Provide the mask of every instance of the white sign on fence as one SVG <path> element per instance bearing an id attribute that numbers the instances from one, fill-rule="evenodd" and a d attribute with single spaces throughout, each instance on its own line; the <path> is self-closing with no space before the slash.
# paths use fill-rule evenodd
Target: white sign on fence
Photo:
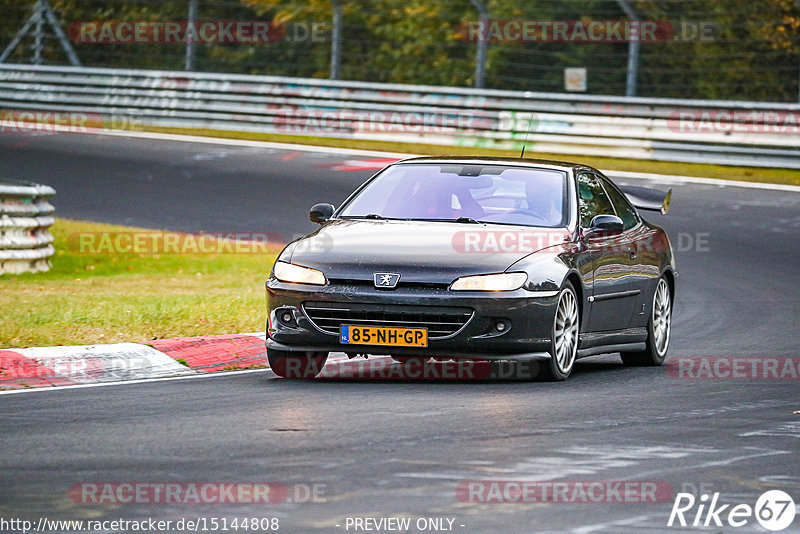
<path id="1" fill-rule="evenodd" d="M 565 90 L 569 92 L 587 92 L 587 72 L 586 68 L 570 67 L 572 68 L 564 68 L 564 80 Z"/>

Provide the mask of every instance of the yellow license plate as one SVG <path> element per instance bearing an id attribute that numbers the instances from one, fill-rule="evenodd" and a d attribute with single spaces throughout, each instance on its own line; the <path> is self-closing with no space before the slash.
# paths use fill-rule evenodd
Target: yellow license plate
<path id="1" fill-rule="evenodd" d="M 360 344 L 390 346 L 428 347 L 427 334 L 427 329 L 418 328 L 377 327 L 369 326 L 340 325 L 340 342 L 343 344 Z"/>

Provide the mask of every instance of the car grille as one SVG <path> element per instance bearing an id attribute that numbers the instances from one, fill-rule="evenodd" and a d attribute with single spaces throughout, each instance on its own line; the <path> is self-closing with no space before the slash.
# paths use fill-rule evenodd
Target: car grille
<path id="1" fill-rule="evenodd" d="M 316 328 L 330 334 L 339 335 L 341 324 L 356 325 L 419 328 L 426 328 L 430 339 L 444 338 L 455 334 L 467 324 L 473 315 L 473 310 L 469 308 L 454 307 L 390 305 L 379 305 L 329 302 L 307 302 L 302 304 L 305 314 Z"/>

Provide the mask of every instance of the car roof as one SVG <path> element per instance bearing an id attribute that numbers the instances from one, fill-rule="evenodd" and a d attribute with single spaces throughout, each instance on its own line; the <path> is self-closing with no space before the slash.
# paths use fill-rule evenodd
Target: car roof
<path id="1" fill-rule="evenodd" d="M 584 164 L 568 162 L 528 158 L 498 157 L 492 156 L 487 157 L 473 156 L 468 157 L 456 156 L 421 156 L 403 159 L 395 163 L 452 163 L 498 165 L 509 165 L 507 164 L 536 167 L 543 167 L 561 170 L 571 170 L 574 172 L 581 170 L 587 170 L 596 171 L 596 169 Z"/>

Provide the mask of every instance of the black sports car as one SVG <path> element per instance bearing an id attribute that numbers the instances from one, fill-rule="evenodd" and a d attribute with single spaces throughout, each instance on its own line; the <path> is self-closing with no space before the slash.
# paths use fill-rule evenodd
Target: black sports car
<path id="1" fill-rule="evenodd" d="M 563 380 L 571 373 L 576 358 L 617 351 L 628 365 L 661 365 L 669 346 L 672 303 L 676 273 L 671 245 L 664 230 L 642 219 L 634 207 L 667 212 L 671 195 L 644 188 L 621 189 L 596 169 L 581 164 L 514 158 L 421 158 L 404 159 L 383 169 L 360 186 L 337 210 L 330 204 L 315 204 L 309 217 L 322 228 L 288 245 L 281 253 L 266 284 L 268 301 L 268 358 L 273 371 L 281 377 L 310 378 L 316 376 L 331 351 L 345 352 L 350 356 L 380 354 L 398 359 L 459 358 L 539 361 L 549 379 Z"/>

